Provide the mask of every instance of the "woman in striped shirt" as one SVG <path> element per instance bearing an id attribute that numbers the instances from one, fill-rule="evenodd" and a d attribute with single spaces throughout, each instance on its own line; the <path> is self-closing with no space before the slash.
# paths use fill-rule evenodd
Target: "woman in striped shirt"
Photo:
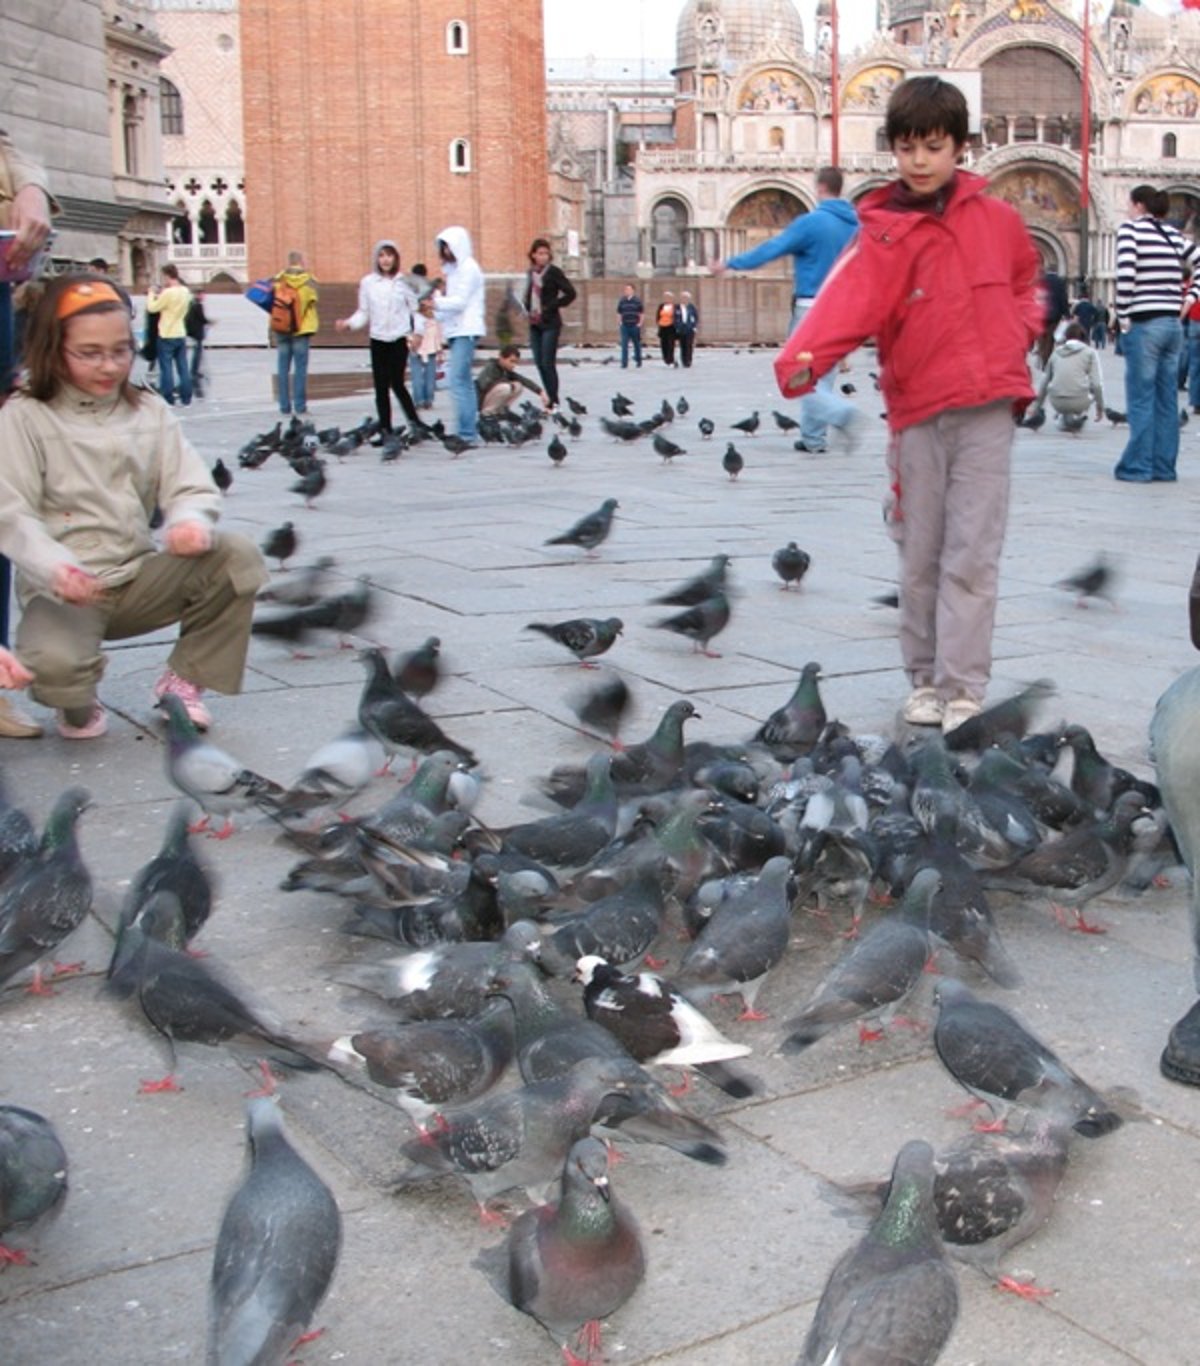
<path id="1" fill-rule="evenodd" d="M 1182 337 L 1180 320 L 1184 267 L 1200 262 L 1200 246 L 1184 238 L 1173 225 L 1164 222 L 1168 206 L 1167 195 L 1148 185 L 1137 185 L 1130 194 L 1130 218 L 1117 230 L 1116 316 L 1123 335 L 1127 415 L 1131 434 L 1113 473 L 1118 480 L 1129 482 L 1175 481 L 1179 438 L 1179 418 L 1177 408 L 1177 376 Z"/>

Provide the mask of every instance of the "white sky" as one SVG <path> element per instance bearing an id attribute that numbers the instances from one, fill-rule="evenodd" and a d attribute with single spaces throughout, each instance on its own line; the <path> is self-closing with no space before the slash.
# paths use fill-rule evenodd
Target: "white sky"
<path id="1" fill-rule="evenodd" d="M 670 60 L 674 58 L 676 25 L 685 0 L 602 0 L 598 3 L 585 3 L 580 0 L 544 0 L 546 53 L 549 58 L 580 58 L 591 55 L 601 58 L 630 57 L 660 58 Z M 875 29 L 876 0 L 840 0 L 838 13 L 842 50 L 847 52 L 867 40 Z M 796 0 L 804 24 L 805 42 L 811 52 L 815 33 L 814 14 L 817 0 Z"/>

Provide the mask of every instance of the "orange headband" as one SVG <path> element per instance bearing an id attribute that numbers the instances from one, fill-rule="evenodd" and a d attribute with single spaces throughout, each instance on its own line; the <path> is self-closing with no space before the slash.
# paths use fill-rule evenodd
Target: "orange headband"
<path id="1" fill-rule="evenodd" d="M 115 303 L 125 307 L 124 301 L 116 290 L 111 285 L 101 281 L 86 280 L 68 285 L 59 298 L 56 310 L 57 319 L 62 321 L 94 305 L 104 303 Z"/>

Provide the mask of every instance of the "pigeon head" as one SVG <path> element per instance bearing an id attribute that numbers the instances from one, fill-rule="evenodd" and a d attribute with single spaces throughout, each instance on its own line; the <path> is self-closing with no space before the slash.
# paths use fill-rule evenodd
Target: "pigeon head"
<path id="1" fill-rule="evenodd" d="M 607 1203 L 611 1200 L 611 1191 L 608 1177 L 609 1157 L 607 1146 L 599 1140 L 589 1136 L 575 1143 L 568 1157 L 568 1164 L 577 1177 L 593 1186 L 600 1197 Z"/>
<path id="2" fill-rule="evenodd" d="M 591 984 L 598 969 L 608 966 L 607 961 L 598 955 L 584 955 L 577 960 L 573 974 L 572 980 L 586 986 Z"/>

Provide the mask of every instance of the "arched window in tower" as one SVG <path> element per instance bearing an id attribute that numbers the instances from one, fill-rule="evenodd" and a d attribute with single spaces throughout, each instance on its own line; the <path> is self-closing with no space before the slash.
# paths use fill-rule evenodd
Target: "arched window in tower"
<path id="1" fill-rule="evenodd" d="M 239 202 L 235 199 L 230 199 L 225 211 L 225 244 L 243 244 L 245 240 L 245 226 L 241 208 Z"/>
<path id="2" fill-rule="evenodd" d="M 136 95 L 126 92 L 122 104 L 122 115 L 124 170 L 127 175 L 136 176 L 139 172 L 138 141 L 138 129 L 139 121 Z"/>
<path id="3" fill-rule="evenodd" d="M 464 55 L 469 51 L 468 38 L 468 29 L 466 23 L 460 20 L 450 20 L 446 28 L 446 44 L 447 52 L 454 55 Z"/>
<path id="4" fill-rule="evenodd" d="M 685 237 L 688 225 L 688 212 L 684 202 L 674 198 L 666 198 L 655 206 L 652 215 L 651 261 L 656 272 L 667 274 L 676 273 L 683 266 L 685 259 Z"/>
<path id="5" fill-rule="evenodd" d="M 1162 157 L 1166 159 L 1176 158 L 1177 154 L 1177 138 L 1175 133 L 1166 133 L 1162 139 Z"/>
<path id="6" fill-rule="evenodd" d="M 468 173 L 471 169 L 470 142 L 466 139 L 460 138 L 452 141 L 449 148 L 450 168 L 452 173 L 463 174 Z"/>
<path id="7" fill-rule="evenodd" d="M 200 208 L 198 218 L 199 244 L 204 245 L 216 245 L 219 241 L 218 221 L 212 202 L 205 199 Z"/>
<path id="8" fill-rule="evenodd" d="M 785 150 L 785 140 L 784 129 L 780 126 L 771 126 L 768 131 L 768 146 L 771 151 L 779 151 L 781 152 Z"/>
<path id="9" fill-rule="evenodd" d="M 171 236 L 173 243 L 177 245 L 190 245 L 193 240 L 193 226 L 185 202 L 181 199 L 176 201 L 174 206 L 176 214 L 172 221 Z"/>
<path id="10" fill-rule="evenodd" d="M 173 135 L 182 135 L 184 131 L 183 102 L 179 89 L 168 79 L 160 77 L 160 114 L 161 132 L 164 136 Z"/>

